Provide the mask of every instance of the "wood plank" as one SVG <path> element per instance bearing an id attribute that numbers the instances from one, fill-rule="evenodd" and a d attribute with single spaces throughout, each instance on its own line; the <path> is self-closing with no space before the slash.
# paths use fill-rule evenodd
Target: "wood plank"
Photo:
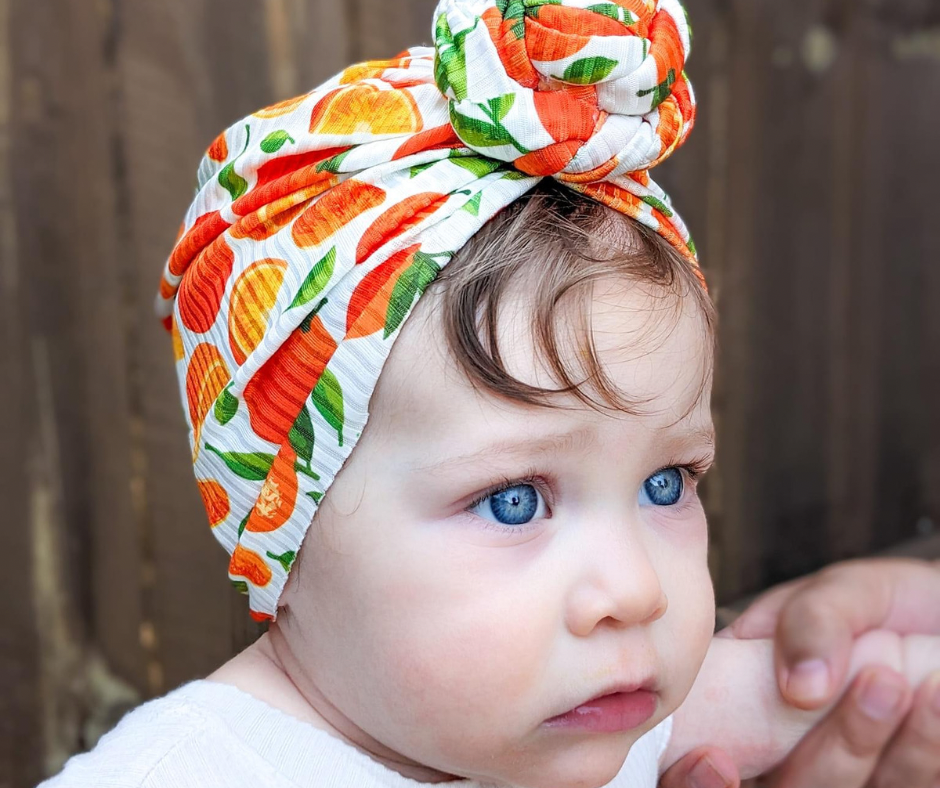
<path id="1" fill-rule="evenodd" d="M 11 0 L 0 0 L 0 337 L 0 379 L 8 383 L 0 387 L 0 435 L 4 435 L 4 451 L 0 451 L 0 494 L 5 502 L 4 522 L 17 525 L 4 530 L 5 549 L 12 555 L 26 557 L 32 554 L 31 481 L 27 462 L 37 419 L 34 399 L 28 395 L 34 382 L 28 352 L 28 319 L 25 289 L 28 283 L 18 254 L 15 221 L 15 190 L 11 170 L 13 161 L 14 67 L 11 51 L 13 11 Z M 43 733 L 40 716 L 39 646 L 33 607 L 33 566 L 31 560 L 11 561 L 0 576 L 0 594 L 4 599 L 20 601 L 8 606 L 0 633 L 0 788 L 16 788 L 37 783 L 42 776 Z"/>
<path id="2" fill-rule="evenodd" d="M 135 653 L 138 635 L 134 522 L 130 514 L 126 453 L 126 405 L 122 384 L 125 372 L 119 319 L 123 312 L 117 277 L 107 81 L 103 61 L 105 33 L 100 16 L 85 14 L 71 25 L 50 5 L 13 2 L 11 53 L 17 111 L 12 122 L 11 188 L 16 195 L 14 218 L 22 289 L 23 350 L 29 354 L 32 375 L 8 378 L 21 384 L 34 412 L 20 460 L 30 470 L 30 508 L 32 571 L 32 615 L 41 625 L 36 634 L 39 652 L 34 658 L 42 693 L 19 712 L 26 719 L 35 709 L 41 715 L 40 756 L 30 760 L 24 746 L 22 768 L 53 772 L 81 744 L 89 703 L 84 661 L 89 640 L 94 637 L 107 669 L 132 682 L 142 674 Z"/>
<path id="3" fill-rule="evenodd" d="M 833 102 L 833 121 L 838 142 L 833 154 L 833 175 L 838 184 L 833 208 L 835 238 L 834 253 L 830 259 L 829 418 L 829 513 L 827 525 L 833 559 L 853 557 L 875 549 L 881 388 L 879 382 L 883 335 L 884 224 L 880 219 L 885 195 L 864 185 L 882 180 L 886 159 L 876 153 L 889 146 L 893 129 L 878 97 L 885 91 L 879 61 L 879 51 L 883 51 L 884 29 L 864 7 L 857 7 L 847 21 L 840 64 L 846 72 L 838 99 Z"/>
<path id="4" fill-rule="evenodd" d="M 415 0 L 398 6 L 395 13 L 389 13 L 389 5 L 381 0 L 358 0 L 355 4 L 357 10 L 353 21 L 352 34 L 358 50 L 355 54 L 356 60 L 384 59 L 393 56 L 407 47 L 432 44 L 433 15 L 437 3 L 433 0 Z"/>
<path id="5" fill-rule="evenodd" d="M 712 184 L 703 213 L 708 220 L 706 244 L 714 244 L 709 272 L 710 282 L 720 312 L 719 339 L 721 349 L 716 370 L 716 388 L 713 406 L 719 417 L 719 457 L 713 482 L 720 502 L 720 522 L 716 523 L 714 545 L 720 556 L 715 589 L 720 599 L 734 598 L 761 584 L 761 532 L 753 526 L 758 519 L 757 496 L 750 471 L 757 466 L 760 455 L 753 437 L 757 400 L 753 382 L 759 371 L 752 341 L 760 314 L 754 303 L 757 277 L 753 263 L 761 244 L 758 225 L 759 181 L 763 153 L 760 121 L 766 109 L 766 76 L 760 67 L 768 47 L 768 29 L 761 24 L 756 3 L 739 2 L 725 8 L 727 36 L 713 44 L 716 93 L 728 99 L 715 107 L 709 125 L 709 149 L 720 181 Z"/>
<path id="6" fill-rule="evenodd" d="M 152 316 L 151 305 L 160 271 L 188 203 L 199 158 L 217 133 L 243 115 L 276 100 L 269 71 L 272 61 L 257 31 L 271 25 L 263 5 L 249 1 L 209 0 L 177 3 L 145 2 L 127 8 L 121 58 L 129 173 L 133 186 L 129 197 L 139 322 L 137 328 L 141 357 L 152 360 L 141 392 L 147 472 L 146 505 L 154 582 L 151 599 L 153 657 L 151 691 L 157 692 L 208 672 L 256 637 L 260 629 L 248 621 L 245 600 L 232 591 L 225 574 L 226 556 L 211 536 L 193 478 L 169 338 Z M 294 51 L 305 51 L 301 35 Z M 238 22 L 215 24 L 222 16 Z M 300 14 L 286 5 L 284 13 Z"/>
<path id="7" fill-rule="evenodd" d="M 936 103 L 923 100 L 940 89 L 940 52 L 936 8 L 912 0 L 900 0 L 888 15 L 883 9 L 876 18 L 885 34 L 878 49 L 881 91 L 872 98 L 872 113 L 879 112 L 891 129 L 887 144 L 871 153 L 882 163 L 875 191 L 882 196 L 880 217 L 886 233 L 880 252 L 885 272 L 880 297 L 885 306 L 883 351 L 879 381 L 883 404 L 878 476 L 879 541 L 883 545 L 940 527 L 940 415 L 936 406 L 940 395 L 940 321 L 937 306 L 940 301 L 940 277 L 936 265 L 940 241 L 940 225 L 936 220 L 936 173 L 940 171 L 940 152 L 936 145 Z"/>
<path id="8" fill-rule="evenodd" d="M 349 18 L 355 18 L 356 2 L 344 3 L 325 3 L 318 0 L 280 0 L 286 7 L 285 11 L 293 43 L 293 68 L 297 81 L 292 87 L 280 89 L 272 82 L 273 96 L 278 99 L 286 97 L 284 93 L 297 94 L 310 90 L 358 59 L 359 55 L 353 44 Z M 272 81 L 277 69 L 271 68 Z"/>
<path id="9" fill-rule="evenodd" d="M 144 670 L 139 636 L 141 623 L 140 599 L 139 524 L 132 503 L 133 465 L 128 377 L 137 364 L 127 344 L 126 276 L 120 238 L 127 220 L 121 209 L 120 152 L 115 135 L 116 109 L 109 39 L 115 22 L 103 5 L 94 14 L 67 3 L 46 21 L 60 38 L 52 47 L 57 54 L 48 86 L 59 113 L 55 137 L 55 170 L 62 194 L 54 260 L 58 267 L 64 295 L 76 303 L 75 333 L 83 365 L 84 412 L 80 414 L 85 461 L 89 466 L 89 581 L 91 601 L 90 633 L 111 671 L 141 690 L 144 686 Z M 60 381 L 59 398 L 70 397 L 77 381 Z M 74 189 L 75 182 L 87 184 L 86 189 Z"/>

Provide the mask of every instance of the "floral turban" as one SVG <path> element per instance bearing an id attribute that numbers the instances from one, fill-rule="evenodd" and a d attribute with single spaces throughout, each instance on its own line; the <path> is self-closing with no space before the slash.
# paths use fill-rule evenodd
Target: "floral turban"
<path id="1" fill-rule="evenodd" d="M 255 619 L 273 619 L 282 590 L 312 517 L 367 423 L 369 400 L 398 331 L 424 290 L 457 251 L 494 215 L 548 175 L 658 231 L 696 267 L 695 250 L 683 223 L 647 172 L 682 144 L 694 123 L 695 103 L 683 70 L 690 46 L 690 30 L 680 0 L 441 0 L 434 16 L 434 48 L 411 48 L 394 59 L 354 65 L 312 92 L 257 112 L 224 131 L 211 145 L 199 167 L 198 191 L 161 279 L 157 310 L 172 337 L 197 481 L 214 534 L 230 554 L 229 579 L 247 595 Z"/>

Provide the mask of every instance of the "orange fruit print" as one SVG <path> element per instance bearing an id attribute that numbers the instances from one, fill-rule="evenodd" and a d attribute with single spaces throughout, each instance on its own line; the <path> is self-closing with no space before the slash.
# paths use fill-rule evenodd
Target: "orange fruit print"
<path id="1" fill-rule="evenodd" d="M 356 264 L 360 264 L 371 256 L 376 251 L 394 238 L 420 223 L 433 213 L 448 199 L 449 195 L 432 192 L 423 192 L 406 198 L 395 204 L 380 215 L 363 234 L 358 245 L 356 255 Z"/>
<path id="2" fill-rule="evenodd" d="M 284 442 L 265 480 L 257 501 L 248 519 L 245 530 L 251 532 L 269 532 L 282 527 L 294 511 L 298 488 L 296 468 L 297 454 L 289 442 Z"/>
<path id="3" fill-rule="evenodd" d="M 214 141 L 207 152 L 207 156 L 212 160 L 218 162 L 224 162 L 228 157 L 229 153 L 226 140 L 226 133 L 222 132 Z"/>
<path id="4" fill-rule="evenodd" d="M 185 357 L 185 349 L 183 345 L 182 338 L 177 324 L 171 315 L 171 332 L 174 361 L 178 362 Z"/>
<path id="5" fill-rule="evenodd" d="M 214 528 L 224 521 L 230 511 L 230 504 L 227 492 L 217 480 L 201 480 L 196 483 L 208 514 L 210 526 Z"/>
<path id="6" fill-rule="evenodd" d="M 670 15 L 660 13 L 655 16 L 650 27 L 651 52 L 657 64 L 657 79 L 661 84 L 669 78 L 671 72 L 674 80 L 681 74 L 684 57 L 684 52 L 678 29 L 674 20 Z"/>
<path id="7" fill-rule="evenodd" d="M 332 172 L 320 170 L 320 165 L 327 160 L 348 150 L 348 146 L 313 151 L 306 153 L 271 159 L 259 168 L 256 174 L 257 180 L 249 191 L 232 203 L 232 211 L 239 216 L 247 216 L 266 207 L 270 210 L 283 199 L 304 191 L 304 199 L 320 193 L 336 185 L 337 181 L 336 177 Z"/>
<path id="8" fill-rule="evenodd" d="M 256 586 L 264 587 L 272 580 L 272 573 L 264 559 L 257 553 L 238 544 L 232 554 L 229 566 L 229 574 L 238 577 L 243 577 Z"/>
<path id="9" fill-rule="evenodd" d="M 353 292 L 347 313 L 347 340 L 370 335 L 379 331 L 386 327 L 390 305 L 395 288 L 404 272 L 412 266 L 421 248 L 418 243 L 401 250 L 367 274 Z M 410 296 L 414 299 L 414 291 Z"/>
<path id="10" fill-rule="evenodd" d="M 421 131 L 423 127 L 422 115 L 411 93 L 404 89 L 383 89 L 371 84 L 355 84 L 348 87 L 342 87 L 330 92 L 319 101 L 312 112 L 309 130 L 311 134 L 349 135 L 359 132 L 372 135 L 395 134 L 413 134 Z"/>
<path id="11" fill-rule="evenodd" d="M 242 365 L 260 342 L 268 326 L 268 315 L 275 304 L 283 283 L 287 262 L 279 259 L 262 259 L 251 264 L 238 278 L 233 286 L 229 310 L 229 322 L 228 326 L 230 346 L 236 363 Z"/>
<path id="12" fill-rule="evenodd" d="M 252 429 L 257 436 L 273 443 L 280 444 L 284 441 L 302 408 L 336 349 L 336 343 L 317 315 L 311 315 L 302 324 L 255 374 L 245 387 L 243 398 L 247 405 Z"/>
<path id="13" fill-rule="evenodd" d="M 309 97 L 309 93 L 300 96 L 282 101 L 253 113 L 254 117 L 265 119 L 275 118 L 281 116 L 291 113 L 305 101 Z"/>
<path id="14" fill-rule="evenodd" d="M 230 373 L 217 347 L 209 343 L 202 343 L 195 348 L 189 363 L 186 379 L 186 390 L 190 419 L 194 432 L 193 461 L 198 458 L 202 426 L 205 419 L 219 395 L 231 378 Z"/>
<path id="15" fill-rule="evenodd" d="M 180 320 L 185 328 L 196 333 L 205 333 L 212 327 L 218 314 L 228 281 L 234 265 L 235 256 L 223 237 L 219 237 L 197 256 L 194 261 L 187 269 L 183 277 L 185 285 L 180 287 L 177 299 Z"/>
<path id="16" fill-rule="evenodd" d="M 322 243 L 359 215 L 382 204 L 385 200 L 386 194 L 384 190 L 370 184 L 351 179 L 342 183 L 325 194 L 311 206 L 297 219 L 292 228 L 293 241 L 301 248 L 316 246 Z"/>
<path id="17" fill-rule="evenodd" d="M 199 216 L 190 229 L 180 239 L 172 252 L 167 264 L 167 272 L 173 276 L 181 277 L 194 258 L 232 225 L 223 218 L 218 210 Z"/>

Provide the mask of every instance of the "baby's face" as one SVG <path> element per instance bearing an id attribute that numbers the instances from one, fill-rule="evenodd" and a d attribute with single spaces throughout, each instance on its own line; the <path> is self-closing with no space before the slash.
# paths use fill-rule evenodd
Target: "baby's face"
<path id="1" fill-rule="evenodd" d="M 437 773 L 526 786 L 599 786 L 614 778 L 634 741 L 676 709 L 689 690 L 710 642 L 715 606 L 706 562 L 706 520 L 687 467 L 710 464 L 713 448 L 709 403 L 710 347 L 698 307 L 688 298 L 680 314 L 644 287 L 613 281 L 597 285 L 592 321 L 598 356 L 615 385 L 643 404 L 644 415 L 601 414 L 569 397 L 557 400 L 567 408 L 540 408 L 504 401 L 474 390 L 449 358 L 429 292 L 405 327 L 382 374 L 367 430 L 329 492 L 307 537 L 284 601 L 290 606 L 287 641 L 297 662 L 295 681 L 326 699 L 320 712 L 340 731 L 369 750 L 379 743 L 387 761 L 423 765 Z M 638 687 L 651 691 L 648 708 L 640 696 L 626 730 L 602 732 L 546 722 L 600 695 Z M 509 370 L 526 382 L 553 385 L 533 356 L 527 309 L 515 306 L 501 323 Z"/>

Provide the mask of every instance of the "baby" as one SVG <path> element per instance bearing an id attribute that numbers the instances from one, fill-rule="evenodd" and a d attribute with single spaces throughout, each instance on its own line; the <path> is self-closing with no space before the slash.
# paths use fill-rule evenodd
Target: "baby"
<path id="1" fill-rule="evenodd" d="M 270 631 L 215 673 L 135 711 L 89 755 L 76 758 L 49 786 L 128 785 L 410 786 L 447 781 L 538 788 L 652 785 L 673 762 L 701 744 L 718 745 L 734 756 L 744 777 L 760 773 L 781 759 L 821 715 L 788 708 L 777 693 L 770 643 L 713 639 L 714 600 L 706 559 L 708 533 L 696 486 L 713 461 L 714 435 L 710 409 L 715 317 L 686 228 L 647 171 L 683 143 L 694 122 L 695 104 L 683 70 L 690 34 L 678 0 L 443 0 L 435 16 L 435 49 L 412 49 L 391 61 L 356 65 L 310 94 L 260 111 L 219 136 L 201 165 L 199 191 L 164 274 L 158 306 L 172 332 L 198 482 L 215 535 L 232 556 L 228 574 Z M 871 632 L 855 643 L 852 673 L 872 662 L 891 664 L 914 684 L 940 665 L 940 640 Z"/>

